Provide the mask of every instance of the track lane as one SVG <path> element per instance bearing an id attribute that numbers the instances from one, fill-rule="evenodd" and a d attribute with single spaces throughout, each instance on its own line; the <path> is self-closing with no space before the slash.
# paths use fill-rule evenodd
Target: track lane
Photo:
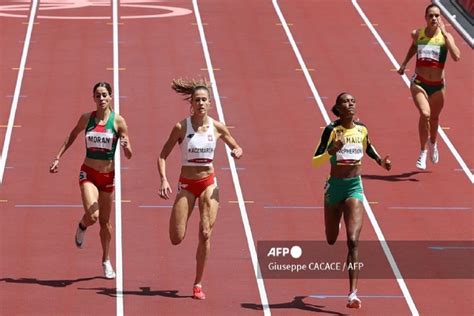
<path id="1" fill-rule="evenodd" d="M 104 21 L 79 21 L 41 20 L 34 30 L 32 39 L 35 43 L 29 54 L 29 65 L 31 69 L 24 79 L 22 92 L 35 97 L 20 99 L 16 121 L 22 127 L 14 130 L 8 161 L 9 166 L 0 193 L 8 202 L 2 205 L 0 243 L 2 258 L 0 290 L 2 313 L 19 315 L 34 314 L 74 314 L 86 310 L 89 315 L 115 314 L 115 300 L 113 292 L 100 290 L 108 286 L 115 288 L 114 281 L 103 280 L 100 258 L 101 251 L 97 227 L 92 227 L 86 237 L 86 248 L 80 251 L 75 248 L 73 237 L 78 220 L 83 214 L 77 181 L 77 175 L 84 156 L 83 145 L 79 138 L 62 159 L 59 174 L 50 176 L 48 168 L 61 143 L 83 112 L 93 110 L 92 85 L 99 80 L 111 81 L 111 72 L 106 69 L 111 61 L 111 26 Z M 85 14 L 93 15 L 99 12 L 107 15 L 110 7 L 82 9 Z M 19 206 L 20 205 L 69 205 L 73 206 L 37 208 Z"/>
<path id="2" fill-rule="evenodd" d="M 430 165 L 427 172 L 421 173 L 414 168 L 411 152 L 417 153 L 416 143 L 412 144 L 404 142 L 416 135 L 415 123 L 412 130 L 403 130 L 397 129 L 399 122 L 408 122 L 414 113 L 407 109 L 400 109 L 400 104 L 409 98 L 409 92 L 401 79 L 390 70 L 391 64 L 368 30 L 349 2 L 325 7 L 323 1 L 314 6 L 308 2 L 306 7 L 295 8 L 286 1 L 282 6 L 290 21 L 303 12 L 315 12 L 312 16 L 307 14 L 307 19 L 298 20 L 298 25 L 292 28 L 296 40 L 302 42 L 301 50 L 304 57 L 317 70 L 320 66 L 319 78 L 330 78 L 331 74 L 338 73 L 337 86 L 333 81 L 321 80 L 321 94 L 326 95 L 331 89 L 350 90 L 358 99 L 358 112 L 363 122 L 368 125 L 372 139 L 380 153 L 391 153 L 395 166 L 389 175 L 370 162 L 365 164 L 364 185 L 368 199 L 376 203 L 372 206 L 387 240 L 422 240 L 435 242 L 439 240 L 472 240 L 472 232 L 468 223 L 472 222 L 472 211 L 463 212 L 448 211 L 449 207 L 456 206 L 472 207 L 472 201 L 461 197 L 472 195 L 472 189 L 464 175 L 453 171 L 457 166 L 454 159 L 446 150 L 442 150 L 443 160 L 434 168 Z M 443 280 L 433 281 L 408 279 L 407 283 L 415 302 L 421 313 L 438 313 L 445 308 L 453 297 L 444 296 L 437 289 L 445 286 L 460 289 L 464 288 L 455 281 Z M 325 28 L 331 30 L 331 38 L 345 38 L 338 44 L 322 35 L 315 44 L 305 31 L 316 18 L 316 12 L 319 20 Z M 432 282 L 441 284 L 430 295 L 441 296 L 441 301 L 434 305 L 422 289 Z M 409 206 L 422 207 L 446 207 L 446 211 L 409 211 Z M 440 187 L 447 182 L 456 186 L 456 192 L 440 194 Z M 472 301 L 465 297 L 455 309 L 465 312 L 467 307 Z M 399 248 L 394 251 L 395 259 L 404 262 L 403 251 Z M 459 227 L 456 231 L 446 228 L 446 221 Z M 394 210 L 394 206 L 407 206 L 401 210 Z M 325 65 L 316 62 L 325 58 Z M 436 262 L 424 262 L 428 267 Z M 402 275 L 411 272 L 401 269 Z M 351 30 L 349 37 L 346 30 Z M 338 94 L 334 90 L 331 95 Z M 386 119 L 388 112 L 390 119 Z M 325 17 L 331 16 L 331 20 Z"/>
<path id="3" fill-rule="evenodd" d="M 242 311 L 240 303 L 259 301 L 258 293 L 238 207 L 235 203 L 229 203 L 236 199 L 223 145 L 218 145 L 215 164 L 217 178 L 220 188 L 221 205 L 212 237 L 212 251 L 206 268 L 203 285 L 208 299 L 203 302 L 190 299 L 195 267 L 195 254 L 197 243 L 198 212 L 196 208 L 189 222 L 187 236 L 183 243 L 176 247 L 169 242 L 168 231 L 170 210 L 175 196 L 180 164 L 179 148 L 175 148 L 167 161 L 168 176 L 174 192 L 172 199 L 167 201 L 161 200 L 157 194 L 160 183 L 156 165 L 156 159 L 174 124 L 188 115 L 189 105 L 170 89 L 171 79 L 179 77 L 208 77 L 194 14 L 158 19 L 126 20 L 120 27 L 120 52 L 121 66 L 127 69 L 121 73 L 121 110 L 130 128 L 130 135 L 135 154 L 132 160 L 123 162 L 123 199 L 131 201 L 123 204 L 124 242 L 124 310 L 126 315 L 176 314 L 183 315 L 191 310 L 197 315 L 220 314 L 261 314 L 261 311 Z M 172 6 L 193 9 L 190 1 L 173 1 Z M 209 113 L 213 118 L 219 119 L 215 108 Z M 140 14 L 140 10 L 126 9 L 129 14 Z M 151 28 L 154 32 L 141 32 Z"/>
<path id="4" fill-rule="evenodd" d="M 0 17 L 0 37 L 4 43 L 9 45 L 2 45 L 2 49 L 0 51 L 0 98 L 1 102 L 0 111 L 0 148 L 3 148 L 7 124 L 10 114 L 16 82 L 19 71 L 12 68 L 18 68 L 20 64 L 21 56 L 24 44 L 25 35 L 27 31 L 28 18 L 14 18 Z"/>
<path id="5" fill-rule="evenodd" d="M 286 38 L 271 4 L 241 1 L 233 2 L 211 3 L 202 7 L 202 14 L 208 25 L 208 39 L 211 43 L 215 67 L 220 69 L 216 77 L 221 84 L 221 94 L 225 96 L 229 109 L 227 119 L 237 126 L 236 133 L 254 136 L 245 138 L 245 146 L 248 159 L 238 164 L 244 168 L 241 182 L 245 192 L 251 192 L 249 198 L 255 202 L 247 206 L 255 240 L 324 240 L 324 234 L 320 226 L 322 222 L 322 211 L 265 208 L 269 205 L 286 206 L 322 206 L 322 189 L 326 173 L 322 170 L 317 183 L 306 175 L 315 173 L 310 167 L 309 160 L 318 141 L 318 136 L 308 136 L 308 130 L 313 135 L 320 133 L 319 125 L 325 125 L 316 109 L 309 90 Z M 265 280 L 272 314 L 298 313 L 304 311 L 336 312 L 347 313 L 343 299 L 320 301 L 307 296 L 323 291 L 327 294 L 346 294 L 347 280 Z M 394 281 L 369 280 L 372 289 L 391 292 L 398 291 Z M 394 302 L 394 312 L 407 313 L 406 304 Z M 366 228 L 365 238 L 375 238 L 373 232 Z M 257 308 L 257 304 L 246 304 L 246 309 Z M 367 313 L 376 311 L 374 306 L 368 306 Z M 320 122 L 316 127 L 314 122 Z"/>

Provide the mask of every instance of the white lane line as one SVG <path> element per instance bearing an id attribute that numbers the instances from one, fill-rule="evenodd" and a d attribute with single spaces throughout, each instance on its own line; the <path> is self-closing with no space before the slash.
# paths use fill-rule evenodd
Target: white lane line
<path id="1" fill-rule="evenodd" d="M 24 42 L 23 48 L 17 79 L 14 93 L 12 102 L 11 109 L 4 141 L 2 152 L 0 156 L 0 184 L 2 184 L 9 147 L 17 108 L 25 69 L 30 42 L 38 4 L 38 0 L 32 0 L 30 13 L 27 30 Z"/>
<path id="2" fill-rule="evenodd" d="M 393 298 L 403 298 L 403 296 L 401 295 L 356 295 L 360 298 L 378 298 L 382 299 Z M 319 294 L 315 294 L 313 295 L 309 295 L 308 297 L 319 299 L 336 298 L 347 298 L 347 295 L 333 295 Z"/>
<path id="3" fill-rule="evenodd" d="M 17 208 L 83 208 L 83 205 L 67 204 L 18 204 L 14 206 Z"/>
<path id="4" fill-rule="evenodd" d="M 320 206 L 292 206 L 274 205 L 268 205 L 263 207 L 265 209 L 324 209 L 324 207 Z"/>
<path id="5" fill-rule="evenodd" d="M 353 5 L 361 17 L 367 25 L 373 35 L 377 40 L 385 53 L 391 62 L 395 69 L 399 69 L 400 66 L 396 60 L 391 52 L 385 44 L 381 37 L 375 29 L 370 21 L 365 14 L 362 9 L 359 5 L 356 0 L 352 0 Z M 447 135 L 440 126 L 438 128 L 438 133 L 446 144 L 457 161 L 471 182 L 474 183 L 474 176 L 454 146 L 449 139 Z M 405 73 L 403 76 L 401 76 L 407 86 L 410 87 L 410 82 Z"/>
<path id="6" fill-rule="evenodd" d="M 225 146 L 235 189 L 239 206 L 241 216 L 245 232 L 254 270 L 259 293 L 264 315 L 271 315 L 269 307 L 268 300 L 263 278 L 262 278 L 258 260 L 258 258 L 252 233 L 246 209 L 238 175 L 234 159 L 230 155 L 231 152 L 227 145 Z M 216 108 L 218 113 L 219 119 L 222 123 L 225 123 L 224 115 L 214 74 L 213 68 L 202 22 L 197 1 L 198 0 L 193 0 L 193 6 L 202 46 L 208 72 L 211 83 L 215 101 Z"/>
<path id="7" fill-rule="evenodd" d="M 451 207 L 449 206 L 445 207 L 439 206 L 441 207 L 433 206 L 391 206 L 393 207 L 388 207 L 388 209 L 393 209 L 412 210 L 442 210 L 440 211 L 447 210 L 470 210 L 473 208 L 469 207 Z"/>
<path id="8" fill-rule="evenodd" d="M 474 247 L 462 246 L 431 246 L 427 248 L 431 250 L 474 250 Z"/>
<path id="9" fill-rule="evenodd" d="M 410 293 L 394 259 L 380 227 L 368 202 L 365 196 L 363 203 L 370 221 L 378 238 L 382 248 L 394 274 L 407 303 L 413 315 L 419 315 L 418 311 L 415 305 Z M 305 74 L 308 84 L 313 92 L 316 101 L 327 125 L 330 123 L 330 120 L 323 103 L 314 85 L 304 62 L 290 30 L 279 6 L 277 0 L 272 0 L 276 12 L 283 26 L 294 52 L 297 57 L 301 67 Z"/>
<path id="10" fill-rule="evenodd" d="M 123 316 L 124 312 L 123 307 L 123 276 L 122 241 L 122 211 L 121 180 L 121 152 L 120 145 L 115 154 L 115 197 L 115 227 L 116 255 L 116 316 Z M 112 15 L 113 21 L 112 25 L 113 31 L 113 74 L 114 100 L 114 110 L 118 115 L 120 112 L 120 95 L 119 72 L 119 51 L 118 16 L 118 12 L 119 0 L 112 0 Z"/>

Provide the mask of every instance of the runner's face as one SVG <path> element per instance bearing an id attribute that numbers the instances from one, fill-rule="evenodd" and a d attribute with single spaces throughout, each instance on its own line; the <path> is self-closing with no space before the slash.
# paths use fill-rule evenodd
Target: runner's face
<path id="1" fill-rule="evenodd" d="M 94 100 L 96 104 L 98 109 L 100 109 L 104 110 L 108 107 L 110 106 L 111 100 L 112 98 L 108 91 L 105 87 L 98 87 L 95 91 L 94 96 Z"/>
<path id="2" fill-rule="evenodd" d="M 353 96 L 349 94 L 344 94 L 340 99 L 338 108 L 340 115 L 341 118 L 351 117 L 354 116 L 356 109 L 356 102 Z"/>
<path id="3" fill-rule="evenodd" d="M 208 93 L 205 89 L 200 89 L 195 91 L 192 97 L 191 102 L 194 114 L 206 114 L 210 106 L 209 94 Z"/>
<path id="4" fill-rule="evenodd" d="M 441 18 L 439 9 L 435 7 L 433 7 L 429 9 L 426 16 L 427 25 L 433 27 L 437 27 L 439 23 L 440 18 Z"/>

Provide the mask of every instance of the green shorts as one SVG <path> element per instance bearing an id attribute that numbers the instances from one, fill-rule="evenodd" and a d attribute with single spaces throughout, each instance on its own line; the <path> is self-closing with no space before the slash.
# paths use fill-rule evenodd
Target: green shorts
<path id="1" fill-rule="evenodd" d="M 330 177 L 326 183 L 325 190 L 325 205 L 333 205 L 345 200 L 349 198 L 354 198 L 363 201 L 363 188 L 361 178 L 360 176 L 349 178 L 338 178 Z"/>

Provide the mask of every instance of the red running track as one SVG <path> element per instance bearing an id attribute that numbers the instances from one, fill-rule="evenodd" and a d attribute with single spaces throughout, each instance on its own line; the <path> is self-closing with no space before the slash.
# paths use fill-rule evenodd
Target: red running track
<path id="1" fill-rule="evenodd" d="M 30 69 L 25 74 L 20 94 L 28 96 L 20 99 L 15 121 L 20 127 L 14 129 L 11 141 L 4 180 L 0 190 L 1 199 L 7 201 L 1 203 L 1 223 L 0 250 L 1 254 L 0 315 L 41 315 L 54 314 L 63 315 L 84 313 L 89 306 L 93 306 L 91 314 L 106 314 L 115 313 L 115 300 L 87 291 L 84 287 L 98 287 L 112 283 L 101 278 L 100 246 L 97 227 L 91 230 L 86 250 L 79 251 L 73 247 L 73 232 L 82 213 L 77 177 L 84 153 L 79 140 L 61 161 L 60 173 L 53 176 L 48 173 L 49 166 L 59 147 L 82 113 L 90 109 L 93 83 L 100 79 L 111 81 L 112 73 L 105 68 L 111 67 L 112 53 L 110 40 L 112 28 L 106 21 L 95 21 L 91 22 L 36 19 L 27 64 Z M 21 53 L 16 44 L 25 36 L 13 28 L 2 28 L 2 33 L 11 45 L 1 45 L 8 54 Z M 99 13 L 106 14 L 108 8 L 82 9 L 83 14 L 93 15 Z M 18 24 L 23 28 L 24 19 L 0 17 L 11 25 Z M 43 208 L 24 207 L 30 205 L 49 205 L 70 205 L 71 206 Z"/>
<path id="2" fill-rule="evenodd" d="M 0 314 L 63 314 L 116 315 L 116 283 L 101 278 L 100 253 L 97 227 L 88 231 L 86 248 L 78 252 L 73 245 L 72 236 L 76 224 L 82 213 L 76 179 L 82 156 L 82 144 L 73 146 L 62 161 L 60 173 L 54 176 L 47 174 L 47 168 L 59 145 L 81 113 L 94 107 L 89 93 L 96 80 L 112 80 L 112 34 L 110 21 L 39 20 L 34 29 L 28 64 L 32 69 L 25 76 L 22 92 L 29 97 L 20 100 L 16 122 L 23 127 L 14 129 L 4 182 L 0 189 L 1 211 Z M 170 18 L 148 19 L 122 19 L 119 28 L 121 114 L 127 119 L 135 153 L 133 160 L 122 162 L 122 217 L 123 221 L 124 311 L 126 315 L 240 314 L 261 314 L 261 304 L 240 215 L 233 184 L 222 145 L 218 149 L 216 167 L 221 193 L 221 207 L 213 236 L 212 254 L 205 275 L 206 302 L 193 301 L 189 298 L 194 272 L 194 255 L 197 238 L 197 216 L 193 214 L 185 243 L 173 248 L 168 241 L 169 202 L 160 200 L 156 194 L 159 183 L 155 165 L 157 156 L 173 124 L 187 115 L 188 105 L 169 89 L 171 79 L 180 76 L 208 76 L 194 14 Z M 311 170 L 309 162 L 324 123 L 283 29 L 270 1 L 226 1 L 199 1 L 210 52 L 227 124 L 236 128 L 230 130 L 245 150 L 245 157 L 237 164 L 254 240 L 324 240 L 322 210 L 295 209 L 290 206 L 322 206 L 322 188 L 328 170 Z M 395 168 L 388 174 L 366 158 L 364 183 L 367 196 L 387 240 L 472 240 L 472 199 L 472 186 L 445 146 L 441 145 L 441 163 L 424 173 L 416 172 L 413 162 L 417 152 L 416 115 L 407 86 L 393 71 L 389 61 L 350 3 L 341 1 L 278 1 L 300 49 L 327 110 L 340 90 L 350 90 L 358 99 L 360 119 L 368 126 L 373 141 L 381 153 L 391 153 Z M 308 296 L 316 294 L 347 295 L 347 280 L 264 280 L 271 313 L 289 315 L 313 312 L 370 315 L 382 314 L 405 315 L 411 313 L 395 279 L 361 279 L 361 295 L 392 295 L 398 298 L 364 299 L 363 310 L 353 311 L 344 308 L 344 298 L 320 299 Z M 442 280 L 406 279 L 406 283 L 420 314 L 472 314 L 472 280 Z M 423 3 L 395 6 L 387 2 L 361 1 L 362 6 L 399 61 L 405 54 L 410 30 L 422 22 Z M 451 106 L 448 98 L 441 125 L 450 127 L 447 133 L 470 167 L 472 160 L 472 150 L 459 127 L 472 121 L 472 110 L 468 102 Z M 460 80 L 473 83 L 467 67 L 450 62 L 447 67 L 450 94 L 469 99 L 469 92 L 453 82 Z M 179 156 L 176 149 L 169 160 L 168 171 L 172 184 L 177 182 Z M 1 29 L 11 42 L 23 38 L 24 30 L 17 26 Z M 7 60 L 19 60 L 21 45 L 1 50 Z M 109 15 L 110 7 L 83 8 L 78 14 Z M 377 240 L 370 221 L 366 219 L 361 240 Z M 17 207 L 30 204 L 67 204 L 73 207 L 53 208 Z M 2 57 L 2 75 L 12 90 L 16 76 L 3 76 L 9 66 Z M 121 7 L 122 16 L 143 14 L 142 8 Z M 192 9 L 191 1 L 182 1 L 159 3 Z M 441 211 L 412 211 L 408 207 L 446 207 Z M 396 262 L 405 262 L 407 254 L 396 248 L 393 252 Z M 0 17 L 1 26 L 20 24 L 20 20 Z M 461 47 L 467 63 L 472 63 L 471 52 Z M 453 206 L 468 207 L 468 211 L 447 210 Z M 315 38 L 314 29 L 324 31 Z M 1 106 L 2 123 L 6 110 Z M 385 119 L 389 110 L 391 120 Z"/>

